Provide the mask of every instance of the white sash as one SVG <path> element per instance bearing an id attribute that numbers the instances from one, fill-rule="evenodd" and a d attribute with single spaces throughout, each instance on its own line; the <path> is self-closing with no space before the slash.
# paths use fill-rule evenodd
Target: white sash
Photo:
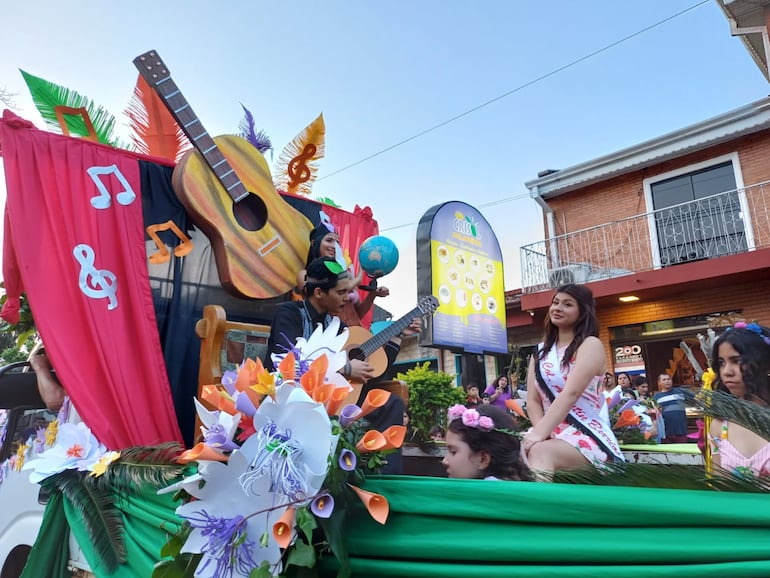
<path id="1" fill-rule="evenodd" d="M 601 408 L 591 403 L 585 396 L 581 395 L 575 403 L 566 418 L 567 422 L 575 427 L 585 434 L 591 436 L 608 455 L 612 454 L 616 461 L 624 461 L 623 454 L 607 421 L 602 419 Z M 536 379 L 541 391 L 552 403 L 557 395 L 562 391 L 566 385 L 555 346 L 537 363 Z M 543 342 L 538 345 L 538 352 L 543 348 Z M 604 402 L 600 395 L 600 403 Z"/>

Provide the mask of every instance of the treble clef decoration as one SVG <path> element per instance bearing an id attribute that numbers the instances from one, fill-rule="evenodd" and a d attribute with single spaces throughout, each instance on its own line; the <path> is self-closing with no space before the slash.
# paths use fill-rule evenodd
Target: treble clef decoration
<path id="1" fill-rule="evenodd" d="M 312 174 L 310 169 L 307 164 L 315 155 L 317 151 L 316 145 L 309 143 L 304 147 L 302 152 L 290 161 L 287 168 L 287 173 L 289 177 L 289 191 L 292 192 L 300 185 L 310 180 Z"/>
<path id="2" fill-rule="evenodd" d="M 79 244 L 74 248 L 73 253 L 75 258 L 81 266 L 79 277 L 79 286 L 82 292 L 87 296 L 91 298 L 108 298 L 108 310 L 114 310 L 118 305 L 118 301 L 116 296 L 117 288 L 117 278 L 115 274 L 108 270 L 99 270 L 94 267 L 95 254 L 92 248 L 86 244 Z"/>

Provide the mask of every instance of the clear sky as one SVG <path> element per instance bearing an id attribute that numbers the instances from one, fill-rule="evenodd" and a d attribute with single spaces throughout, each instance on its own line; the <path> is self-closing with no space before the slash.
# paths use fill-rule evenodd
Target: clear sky
<path id="1" fill-rule="evenodd" d="M 112 111 L 121 123 L 137 77 L 132 58 L 150 49 L 157 49 L 210 134 L 234 133 L 242 116 L 241 101 L 255 114 L 257 125 L 271 137 L 277 153 L 322 111 L 327 125 L 326 151 L 313 192 L 352 210 L 355 204 L 371 206 L 382 232 L 396 242 L 402 255 L 398 270 L 381 281 L 393 294 L 377 302 L 398 316 L 412 308 L 416 302 L 415 237 L 418 220 L 431 206 L 454 199 L 477 206 L 496 232 L 503 249 L 506 289 L 520 287 L 519 247 L 543 238 L 542 214 L 523 185 L 541 170 L 574 165 L 731 110 L 767 95 L 769 86 L 738 38 L 731 38 L 726 18 L 713 0 L 414 140 L 344 171 L 334 172 L 519 87 L 699 3 L 695 0 L 607 0 L 534 2 L 514 0 L 392 0 L 388 2 L 328 0 L 260 1 L 112 2 L 85 0 L 68 3 L 28 0 L 7 11 L 0 40 L 0 84 L 17 93 L 17 112 L 42 127 L 18 68 L 77 91 Z"/>

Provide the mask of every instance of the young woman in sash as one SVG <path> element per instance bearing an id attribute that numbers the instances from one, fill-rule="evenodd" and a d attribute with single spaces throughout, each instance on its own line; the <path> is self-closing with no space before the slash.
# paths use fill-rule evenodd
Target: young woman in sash
<path id="1" fill-rule="evenodd" d="M 544 480 L 556 471 L 576 468 L 590 464 L 597 466 L 614 461 L 623 461 L 623 456 L 610 426 L 604 397 L 601 391 L 606 362 L 604 345 L 599 341 L 593 294 L 586 286 L 570 284 L 559 287 L 553 297 L 545 327 L 544 342 L 539 345 L 538 355 L 533 357 L 529 368 L 527 410 L 533 426 L 523 439 L 523 446 L 530 468 Z"/>
<path id="2" fill-rule="evenodd" d="M 714 388 L 767 409 L 770 402 L 770 330 L 754 323 L 739 322 L 720 336 L 714 343 L 712 362 L 717 374 L 714 384 Z M 742 426 L 723 419 L 713 419 L 709 434 L 714 465 L 745 476 L 770 476 L 770 443 L 765 438 Z"/>

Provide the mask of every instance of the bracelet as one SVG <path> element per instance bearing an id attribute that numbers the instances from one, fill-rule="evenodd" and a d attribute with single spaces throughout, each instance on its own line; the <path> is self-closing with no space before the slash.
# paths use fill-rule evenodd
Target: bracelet
<path id="1" fill-rule="evenodd" d="M 352 370 L 352 369 L 350 361 L 347 361 L 344 366 L 342 373 L 343 377 L 348 378 L 350 377 Z"/>

